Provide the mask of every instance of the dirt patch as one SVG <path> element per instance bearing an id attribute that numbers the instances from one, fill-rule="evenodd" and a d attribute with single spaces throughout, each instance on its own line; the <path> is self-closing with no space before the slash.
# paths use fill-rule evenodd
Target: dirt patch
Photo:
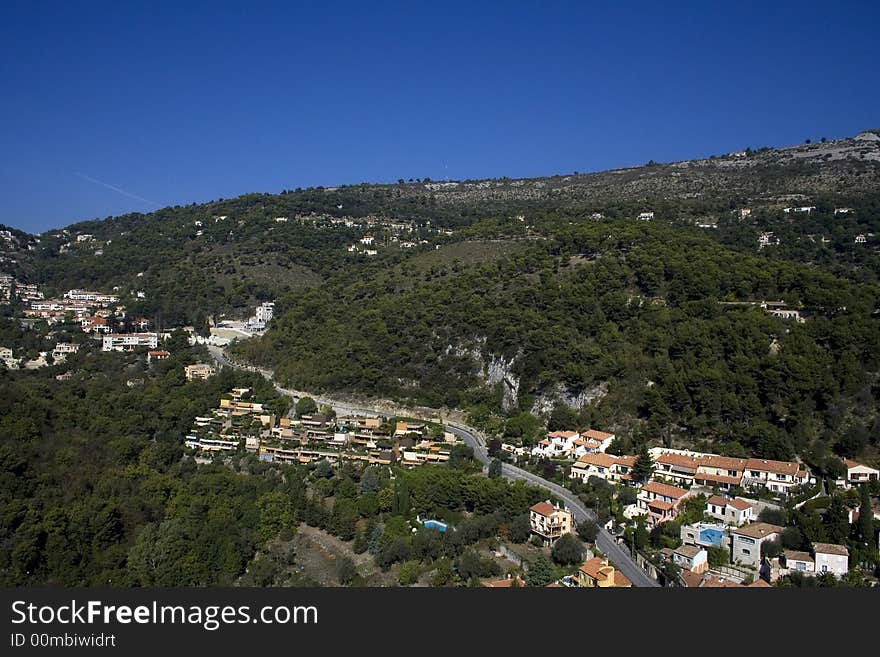
<path id="1" fill-rule="evenodd" d="M 346 542 L 320 529 L 301 524 L 297 532 L 295 541 L 296 547 L 296 563 L 303 567 L 303 573 L 323 586 L 340 586 L 336 572 L 336 565 L 338 561 L 347 557 L 353 561 L 366 586 L 376 587 L 397 585 L 396 567 L 384 572 L 377 566 L 369 553 L 355 554 L 352 549 L 352 542 Z"/>

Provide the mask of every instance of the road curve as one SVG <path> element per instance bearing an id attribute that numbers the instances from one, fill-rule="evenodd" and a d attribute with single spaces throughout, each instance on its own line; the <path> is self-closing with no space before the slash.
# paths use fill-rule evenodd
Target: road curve
<path id="1" fill-rule="evenodd" d="M 209 346 L 209 351 L 219 366 L 226 366 L 260 373 L 273 384 L 279 393 L 295 398 L 310 395 L 317 403 L 332 406 L 337 412 L 391 416 L 388 412 L 369 407 L 360 406 L 338 400 L 283 388 L 275 382 L 273 371 L 242 365 L 231 361 L 221 348 Z M 658 583 L 639 567 L 631 557 L 629 551 L 620 545 L 605 528 L 601 528 L 596 540 L 596 547 L 637 587 L 659 587 Z M 548 490 L 564 502 L 571 511 L 577 524 L 586 520 L 596 520 L 596 514 L 585 506 L 570 490 L 518 467 L 505 463 L 502 467 L 502 475 L 513 480 L 522 480 L 528 483 Z M 485 465 L 490 461 L 487 449 L 479 431 L 463 424 L 447 420 L 446 427 L 473 448 L 475 457 Z"/>

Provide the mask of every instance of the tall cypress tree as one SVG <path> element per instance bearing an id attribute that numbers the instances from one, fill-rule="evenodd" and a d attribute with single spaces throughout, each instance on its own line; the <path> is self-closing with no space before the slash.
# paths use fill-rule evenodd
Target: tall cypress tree
<path id="1" fill-rule="evenodd" d="M 863 483 L 860 487 L 861 500 L 859 518 L 859 533 L 863 541 L 867 543 L 873 547 L 874 536 L 873 515 L 871 504 L 870 494 L 867 483 Z"/>
<path id="2" fill-rule="evenodd" d="M 633 466 L 632 473 L 633 478 L 636 482 L 643 483 L 650 479 L 654 470 L 654 463 L 648 451 L 647 445 L 643 443 L 640 449 L 636 460 Z"/>

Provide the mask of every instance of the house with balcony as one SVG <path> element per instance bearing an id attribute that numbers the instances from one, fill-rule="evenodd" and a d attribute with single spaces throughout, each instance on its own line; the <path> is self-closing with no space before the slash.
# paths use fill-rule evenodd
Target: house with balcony
<path id="1" fill-rule="evenodd" d="M 150 349 L 156 349 L 158 342 L 158 333 L 132 333 L 130 334 L 112 334 L 104 335 L 102 339 L 102 351 L 132 351 L 137 348 L 142 347 L 146 347 Z"/>
<path id="2" fill-rule="evenodd" d="M 646 517 L 649 524 L 653 525 L 675 519 L 680 502 L 689 495 L 689 490 L 662 483 L 653 481 L 642 486 L 637 496 L 637 507 Z"/>
<path id="3" fill-rule="evenodd" d="M 848 488 L 864 483 L 880 478 L 880 470 L 864 465 L 849 459 L 842 459 L 847 469 L 846 478 L 837 482 L 837 484 Z"/>
<path id="4" fill-rule="evenodd" d="M 554 506 L 549 500 L 533 505 L 530 509 L 530 524 L 532 532 L 540 537 L 545 545 L 551 545 L 564 535 L 570 533 L 573 528 L 573 516 L 571 512 L 560 506 Z"/>
<path id="5" fill-rule="evenodd" d="M 693 485 L 695 476 L 700 463 L 699 457 L 691 455 L 671 452 L 662 452 L 654 458 L 655 465 L 654 472 L 654 476 L 668 480 L 675 484 L 689 487 Z"/>
<path id="6" fill-rule="evenodd" d="M 570 473 L 570 478 L 586 481 L 592 476 L 598 477 L 604 480 L 613 481 L 615 477 L 614 472 L 617 460 L 614 456 L 599 452 L 589 453 L 582 456 L 572 465 Z"/>
<path id="7" fill-rule="evenodd" d="M 598 451 L 605 453 L 615 438 L 615 434 L 597 430 L 592 428 L 580 434 L 580 439 L 587 441 L 592 441 L 598 445 Z"/>
<path id="8" fill-rule="evenodd" d="M 194 364 L 185 366 L 185 377 L 187 381 L 200 380 L 204 380 L 214 375 L 216 371 L 212 366 L 203 363 Z"/>
<path id="9" fill-rule="evenodd" d="M 787 493 L 790 488 L 810 482 L 809 474 L 799 463 L 752 458 L 747 460 L 742 480 L 742 487 L 750 489 L 762 487 L 776 493 Z"/>
<path id="10" fill-rule="evenodd" d="M 722 456 L 711 454 L 706 454 L 699 457 L 700 462 L 693 480 L 696 485 L 714 489 L 727 490 L 741 485 L 743 475 L 748 459 Z"/>
<path id="11" fill-rule="evenodd" d="M 541 456 L 548 458 L 565 458 L 571 455 L 574 450 L 574 441 L 579 438 L 579 434 L 575 431 L 556 431 L 547 434 L 546 438 L 542 439 L 537 446 L 532 449 L 532 455 Z"/>

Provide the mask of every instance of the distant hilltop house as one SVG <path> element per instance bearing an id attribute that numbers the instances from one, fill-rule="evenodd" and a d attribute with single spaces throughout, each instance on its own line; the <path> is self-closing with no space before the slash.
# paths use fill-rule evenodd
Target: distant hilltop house
<path id="1" fill-rule="evenodd" d="M 744 219 L 750 217 L 752 213 L 752 209 L 750 208 L 743 208 L 739 210 L 740 219 Z"/>
<path id="2" fill-rule="evenodd" d="M 648 221 L 653 220 L 655 215 L 653 211 L 648 211 L 646 212 L 642 212 L 638 215 L 637 219 L 641 221 Z"/>
<path id="3" fill-rule="evenodd" d="M 855 237 L 854 242 L 856 244 L 863 244 L 867 243 L 867 238 L 864 234 L 860 234 Z"/>
<path id="4" fill-rule="evenodd" d="M 199 364 L 187 365 L 185 368 L 185 377 L 187 381 L 200 380 L 204 380 L 214 375 L 216 370 L 208 364 L 198 363 Z"/>
<path id="5" fill-rule="evenodd" d="M 814 206 L 803 206 L 801 207 L 792 207 L 784 208 L 783 211 L 785 213 L 789 213 L 793 212 L 798 213 L 810 213 L 817 208 Z"/>
<path id="6" fill-rule="evenodd" d="M 764 312 L 773 317 L 789 320 L 794 320 L 799 323 L 803 323 L 806 321 L 799 310 L 778 308 L 769 308 Z"/>
<path id="7" fill-rule="evenodd" d="M 775 246 L 780 244 L 779 238 L 775 236 L 773 232 L 764 232 L 759 235 L 758 240 L 759 250 L 767 246 Z"/>
<path id="8" fill-rule="evenodd" d="M 853 213 L 856 211 L 852 208 L 847 207 L 844 207 L 840 208 L 835 208 L 834 213 L 835 215 L 840 214 L 848 214 Z"/>
<path id="9" fill-rule="evenodd" d="M 99 304 L 104 304 L 115 303 L 119 301 L 118 295 L 106 294 L 98 292 L 76 289 L 72 289 L 63 295 L 65 299 L 76 301 L 82 301 L 93 302 Z"/>
<path id="10" fill-rule="evenodd" d="M 167 360 L 170 356 L 170 352 L 163 350 L 150 350 L 147 354 L 146 362 L 150 363 L 154 360 Z"/>

